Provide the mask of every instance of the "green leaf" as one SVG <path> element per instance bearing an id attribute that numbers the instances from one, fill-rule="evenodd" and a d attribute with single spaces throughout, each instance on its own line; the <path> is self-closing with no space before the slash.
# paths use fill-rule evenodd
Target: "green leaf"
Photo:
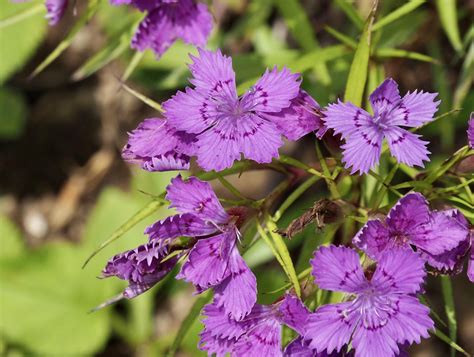
<path id="1" fill-rule="evenodd" d="M 463 348 L 453 341 L 439 329 L 434 329 L 436 330 L 432 333 L 436 336 L 451 347 L 468 357 L 472 356 L 463 349 Z"/>
<path id="2" fill-rule="evenodd" d="M 372 30 L 376 31 L 391 23 L 408 14 L 426 2 L 426 0 L 410 0 L 408 2 L 382 18 L 374 24 Z"/>
<path id="3" fill-rule="evenodd" d="M 206 291 L 197 298 L 192 307 L 190 311 L 182 323 L 172 344 L 169 351 L 168 350 L 167 356 L 171 357 L 175 355 L 179 348 L 184 338 L 193 324 L 200 315 L 200 313 L 204 305 L 208 303 L 212 296 L 211 291 Z"/>
<path id="4" fill-rule="evenodd" d="M 164 112 L 160 104 L 156 102 L 135 90 L 123 83 L 122 82 L 122 87 L 129 93 L 131 94 L 144 103 L 156 110 L 160 112 Z"/>
<path id="5" fill-rule="evenodd" d="M 153 213 L 157 211 L 160 207 L 164 206 L 166 202 L 164 199 L 155 199 L 150 201 L 146 206 L 142 208 L 112 233 L 109 238 L 100 244 L 86 260 L 83 265 L 83 268 L 88 264 L 90 260 L 102 250 L 110 244 L 121 237 L 131 229 Z"/>
<path id="6" fill-rule="evenodd" d="M 401 49 L 389 48 L 380 48 L 375 51 L 374 55 L 378 58 L 384 59 L 385 58 L 404 58 L 416 60 L 424 62 L 428 62 L 436 64 L 440 64 L 438 60 L 430 56 L 416 52 Z"/>
<path id="7" fill-rule="evenodd" d="M 460 36 L 457 17 L 457 9 L 456 0 L 436 0 L 436 5 L 442 26 L 450 42 L 454 49 L 458 52 L 462 52 L 462 42 Z"/>
<path id="8" fill-rule="evenodd" d="M 282 236 L 276 232 L 278 228 L 270 216 L 266 214 L 266 226 L 272 238 L 275 249 L 280 257 L 289 278 L 292 283 L 296 294 L 299 298 L 301 295 L 301 289 L 294 265 L 293 264 L 292 260 L 287 247 L 284 241 Z"/>
<path id="9" fill-rule="evenodd" d="M 81 80 L 93 74 L 102 68 L 125 52 L 129 47 L 130 42 L 131 38 L 131 34 L 128 32 L 122 34 L 116 38 L 110 40 L 108 44 L 104 47 L 97 53 L 86 61 L 78 70 L 76 70 L 72 77 L 75 81 Z"/>
<path id="10" fill-rule="evenodd" d="M 329 26 L 324 26 L 325 30 L 335 38 L 339 40 L 340 42 L 353 49 L 356 49 L 357 45 L 357 42 L 355 41 L 350 37 L 344 34 Z"/>
<path id="11" fill-rule="evenodd" d="M 36 49 L 41 43 L 46 33 L 47 23 L 44 17 L 45 12 L 43 4 L 21 3 L 14 3 L 7 0 L 0 0 L 0 51 L 1 55 L 0 66 L 0 84 L 4 83 L 9 77 L 23 67 L 25 63 L 29 60 L 34 53 Z"/>
<path id="12" fill-rule="evenodd" d="M 449 332 L 450 337 L 451 341 L 456 342 L 457 330 L 457 324 L 455 312 L 455 307 L 453 295 L 453 291 L 451 281 L 449 276 L 443 275 L 445 276 L 441 276 L 441 283 L 444 301 L 445 303 L 445 310 L 448 322 Z M 455 356 L 456 352 L 454 347 L 451 347 L 451 357 Z"/>
<path id="13" fill-rule="evenodd" d="M 356 106 L 361 106 L 365 85 L 367 78 L 368 67 L 371 45 L 371 35 L 373 22 L 375 17 L 376 8 L 377 2 L 365 23 L 364 29 L 353 58 L 348 78 L 344 97 L 346 101 L 352 102 Z"/>
<path id="14" fill-rule="evenodd" d="M 362 30 L 364 26 L 364 22 L 357 11 L 354 7 L 349 0 L 335 0 L 334 2 L 336 6 L 338 6 L 348 17 L 355 26 L 360 30 Z"/>
<path id="15" fill-rule="evenodd" d="M 4 108 L 0 112 L 0 139 L 15 139 L 22 135 L 25 124 L 27 112 L 27 107 L 23 96 L 18 92 L 5 88 L 0 88 L 0 108 Z"/>
<path id="16" fill-rule="evenodd" d="M 276 6 L 284 18 L 286 23 L 294 38 L 305 51 L 309 51 L 319 48 L 318 43 L 314 35 L 313 28 L 303 8 L 298 0 L 274 0 Z M 328 70 L 325 63 L 315 63 L 314 69 L 322 84 L 329 84 L 331 80 Z"/>
<path id="17" fill-rule="evenodd" d="M 87 10 L 82 14 L 63 41 L 56 47 L 54 51 L 49 54 L 46 59 L 41 62 L 39 66 L 35 69 L 31 75 L 32 78 L 37 75 L 41 72 L 63 53 L 71 44 L 73 40 L 77 34 L 88 22 L 93 16 L 97 10 L 100 2 L 99 0 L 89 0 Z"/>

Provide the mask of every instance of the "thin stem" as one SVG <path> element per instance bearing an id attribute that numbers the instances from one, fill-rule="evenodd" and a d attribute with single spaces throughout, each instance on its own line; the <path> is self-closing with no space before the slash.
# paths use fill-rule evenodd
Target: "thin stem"
<path id="1" fill-rule="evenodd" d="M 322 154 L 317 141 L 316 142 L 316 153 L 324 174 L 326 183 L 327 183 L 329 190 L 333 199 L 340 199 L 341 197 L 334 180 L 332 177 L 326 162 Z"/>

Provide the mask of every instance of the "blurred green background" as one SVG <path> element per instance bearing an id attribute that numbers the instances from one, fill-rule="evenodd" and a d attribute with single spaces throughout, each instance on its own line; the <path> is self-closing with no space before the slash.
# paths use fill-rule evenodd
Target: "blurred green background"
<path id="1" fill-rule="evenodd" d="M 175 174 L 142 172 L 125 164 L 119 156 L 127 135 L 140 121 L 159 114 L 122 89 L 120 80 L 159 103 L 186 85 L 188 54 L 197 50 L 178 41 L 158 62 L 148 50 L 143 56 L 135 54 L 129 47 L 131 36 L 141 14 L 126 6 L 113 7 L 106 0 L 76 3 L 77 15 L 70 7 L 65 18 L 56 27 L 48 27 L 42 2 L 12 3 L 7 0 L 0 1 L 0 355 L 11 356 L 161 356 L 168 351 L 195 300 L 191 287 L 170 276 L 144 295 L 91 314 L 89 310 L 121 291 L 126 283 L 115 279 L 96 280 L 108 257 L 144 242 L 143 231 L 146 225 L 171 213 L 163 207 L 97 255 L 83 271 L 81 267 L 88 255 L 123 223 L 151 200 L 148 194 L 160 194 Z M 373 1 L 247 0 L 209 0 L 216 25 L 208 45 L 232 55 L 240 91 L 248 88 L 267 66 L 284 65 L 304 75 L 303 87 L 323 105 L 342 97 L 350 65 L 363 23 Z M 367 89 L 368 94 L 386 77 L 392 76 L 400 85 L 402 93 L 416 88 L 439 92 L 442 102 L 439 114 L 459 109 L 421 131 L 431 142 L 431 165 L 436 165 L 466 143 L 466 122 L 474 106 L 474 93 L 471 89 L 474 71 L 473 23 L 474 1 L 412 1 L 403 15 L 385 16 L 409 2 L 394 0 L 380 1 L 377 17 L 392 20 L 374 33 Z M 285 284 L 285 276 L 264 244 L 258 241 L 244 256 L 257 274 L 260 303 L 271 303 L 279 293 L 268 293 Z M 474 351 L 474 312 L 472 306 L 473 290 L 463 275 L 454 279 L 460 344 L 469 351 Z M 263 170 L 230 178 L 247 197 L 263 198 L 278 182 L 278 177 Z M 289 243 L 292 253 L 304 242 L 305 252 L 335 235 L 330 229 L 316 232 L 311 226 Z M 298 201 L 281 221 L 283 227 L 325 194 L 325 186 L 319 183 Z M 177 354 L 183 356 L 201 356 L 196 347 L 201 326 L 197 318 L 184 337 Z M 313 161 L 314 138 L 309 137 L 297 143 L 288 143 L 283 151 L 302 160 Z M 446 356 L 447 346 L 433 338 L 412 350 L 417 356 Z M 444 314 L 438 281 L 430 282 L 427 291 L 439 313 Z M 296 260 L 298 273 L 306 268 L 308 256 L 303 254 Z M 46 65 L 35 77 L 30 76 L 52 54 Z M 84 15 L 88 6 L 94 16 L 89 19 Z M 226 196 L 223 188 L 216 183 L 217 191 Z"/>

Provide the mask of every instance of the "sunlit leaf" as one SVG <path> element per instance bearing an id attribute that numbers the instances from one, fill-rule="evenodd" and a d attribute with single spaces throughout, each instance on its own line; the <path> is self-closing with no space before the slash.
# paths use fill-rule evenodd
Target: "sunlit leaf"
<path id="1" fill-rule="evenodd" d="M 450 42 L 454 49 L 458 52 L 462 52 L 462 42 L 460 36 L 457 15 L 457 7 L 456 0 L 436 0 L 436 5 L 442 26 Z"/>
<path id="2" fill-rule="evenodd" d="M 376 31 L 406 15 L 414 10 L 427 1 L 425 0 L 411 0 L 406 3 L 392 12 L 382 18 L 376 22 L 373 26 L 372 31 Z"/>

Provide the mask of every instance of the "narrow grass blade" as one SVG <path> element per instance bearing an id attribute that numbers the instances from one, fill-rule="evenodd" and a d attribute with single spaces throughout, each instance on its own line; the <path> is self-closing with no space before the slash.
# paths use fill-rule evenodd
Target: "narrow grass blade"
<path id="1" fill-rule="evenodd" d="M 367 76 L 370 53 L 371 45 L 371 37 L 373 23 L 378 3 L 378 1 L 375 1 L 374 6 L 367 20 L 366 20 L 363 32 L 354 55 L 349 74 L 344 95 L 345 101 L 349 101 L 357 106 L 361 106 L 365 85 L 367 80 Z"/>
<path id="2" fill-rule="evenodd" d="M 451 341 L 456 342 L 457 330 L 457 324 L 455 312 L 455 308 L 453 295 L 453 291 L 451 281 L 449 276 L 441 276 L 441 284 L 444 302 L 445 304 L 445 312 L 447 317 L 449 330 L 449 334 Z M 456 352 L 455 348 L 451 345 L 451 357 L 455 356 Z"/>
<path id="3" fill-rule="evenodd" d="M 122 82 L 122 86 L 126 91 L 134 96 L 149 106 L 162 113 L 164 111 L 163 110 L 160 104 L 156 102 L 142 94 L 123 83 Z"/>
<path id="4" fill-rule="evenodd" d="M 125 52 L 129 47 L 131 37 L 128 33 L 122 35 L 115 39 L 111 40 L 111 42 L 103 48 L 78 69 L 72 76 L 75 81 L 81 80 L 93 74 L 102 68 Z"/>
<path id="5" fill-rule="evenodd" d="M 374 56 L 381 59 L 388 58 L 394 58 L 392 57 L 400 58 L 404 58 L 416 60 L 424 62 L 427 62 L 435 64 L 441 64 L 438 60 L 430 56 L 416 52 L 393 48 L 382 48 L 375 51 Z"/>
<path id="6" fill-rule="evenodd" d="M 172 344 L 166 356 L 171 357 L 175 356 L 183 340 L 191 327 L 196 320 L 199 316 L 202 309 L 210 300 L 212 296 L 211 291 L 209 290 L 201 294 L 194 303 L 190 311 L 182 323 Z"/>
<path id="7" fill-rule="evenodd" d="M 82 267 L 83 269 L 89 262 L 89 261 L 103 249 L 114 241 L 118 239 L 131 229 L 137 224 L 166 204 L 166 201 L 163 199 L 155 199 L 147 204 L 145 207 L 140 210 L 117 229 L 113 233 L 109 238 L 105 241 L 87 258 Z"/>
<path id="8" fill-rule="evenodd" d="M 0 20 L 0 30 L 9 26 L 13 25 L 39 13 L 44 12 L 45 8 L 43 4 L 38 4 L 36 5 L 28 8 L 9 17 Z"/>
<path id="9" fill-rule="evenodd" d="M 457 20 L 457 9 L 456 0 L 436 0 L 436 5 L 442 26 L 450 42 L 454 49 L 458 52 L 462 52 L 462 43 L 460 35 L 459 28 Z"/>
<path id="10" fill-rule="evenodd" d="M 351 3 L 350 1 L 346 0 L 335 0 L 334 2 L 336 6 L 338 6 L 348 17 L 355 26 L 360 30 L 362 30 L 364 26 L 364 22 L 363 20 L 357 11 Z"/>
<path id="11" fill-rule="evenodd" d="M 471 355 L 463 349 L 463 348 L 453 341 L 446 335 L 441 331 L 438 329 L 437 329 L 432 333 L 436 336 L 451 347 L 468 357 L 472 356 Z"/>
<path id="12" fill-rule="evenodd" d="M 405 15 L 411 12 L 427 1 L 425 0 L 412 0 L 385 16 L 375 23 L 373 27 L 373 31 L 376 31 L 393 22 Z"/>
<path id="13" fill-rule="evenodd" d="M 145 54 L 145 51 L 136 51 L 133 56 L 125 71 L 121 78 L 122 81 L 126 81 L 137 67 L 143 58 Z"/>
<path id="14" fill-rule="evenodd" d="M 355 41 L 350 37 L 344 34 L 329 26 L 325 26 L 324 29 L 335 38 L 341 42 L 343 44 L 355 50 L 357 46 L 357 42 Z"/>
<path id="15" fill-rule="evenodd" d="M 56 47 L 54 51 L 50 53 L 47 57 L 33 72 L 29 77 L 34 77 L 41 72 L 56 59 L 70 46 L 77 33 L 82 29 L 93 16 L 97 10 L 100 2 L 99 0 L 90 0 L 87 9 L 84 13 L 74 25 L 64 40 Z"/>

